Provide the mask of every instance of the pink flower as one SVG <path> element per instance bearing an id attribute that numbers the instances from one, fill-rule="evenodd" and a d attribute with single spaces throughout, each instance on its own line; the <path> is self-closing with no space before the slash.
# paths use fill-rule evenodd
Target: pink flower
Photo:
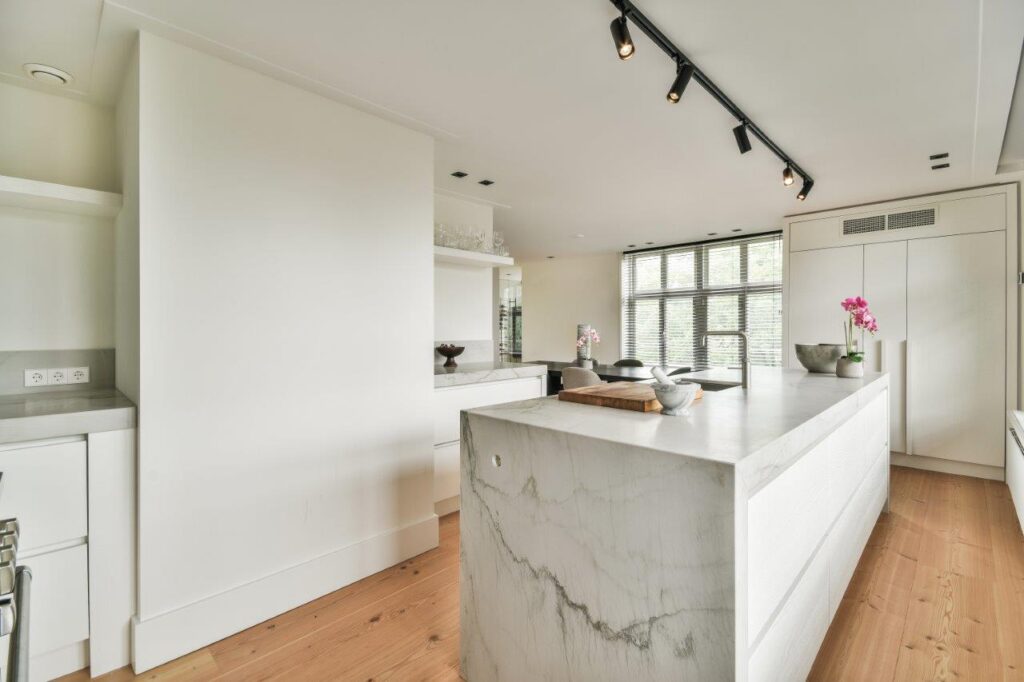
<path id="1" fill-rule="evenodd" d="M 843 299 L 841 306 L 848 312 L 854 312 L 858 310 L 866 310 L 868 307 L 868 302 L 860 296 Z"/>
<path id="2" fill-rule="evenodd" d="M 597 331 L 591 328 L 588 332 L 586 332 L 577 339 L 577 347 L 581 348 L 590 343 L 600 343 L 600 337 Z"/>

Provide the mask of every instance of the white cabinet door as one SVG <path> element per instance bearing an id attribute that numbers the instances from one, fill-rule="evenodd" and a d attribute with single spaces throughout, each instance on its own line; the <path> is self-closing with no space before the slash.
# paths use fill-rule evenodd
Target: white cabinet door
<path id="1" fill-rule="evenodd" d="M 911 240 L 908 252 L 908 453 L 999 467 L 1004 465 L 1005 373 L 1005 298 L 1006 294 L 1005 233 L 993 232 Z"/>
<path id="2" fill-rule="evenodd" d="M 89 638 L 88 548 L 86 544 L 34 556 L 18 562 L 31 568 L 33 574 L 31 594 L 30 637 L 30 655 L 35 656 L 59 649 Z"/>
<path id="3" fill-rule="evenodd" d="M 18 517 L 20 525 L 19 552 L 23 555 L 47 546 L 87 537 L 87 454 L 85 440 L 58 442 L 37 441 L 33 443 L 0 446 L 0 470 L 3 474 L 3 492 L 0 496 L 0 518 Z"/>
<path id="4" fill-rule="evenodd" d="M 460 437 L 460 412 L 465 409 L 543 397 L 544 393 L 544 377 L 531 377 L 442 388 L 435 388 L 434 393 L 434 444 L 439 445 L 458 441 Z"/>
<path id="5" fill-rule="evenodd" d="M 906 452 L 905 425 L 906 406 L 905 401 L 906 371 L 907 305 L 907 241 L 899 241 L 864 245 L 864 296 L 879 321 L 879 332 L 864 339 L 866 369 L 870 371 L 888 371 L 890 379 L 889 397 L 890 401 L 890 449 L 902 453 Z"/>
<path id="6" fill-rule="evenodd" d="M 793 349 L 794 344 L 843 343 L 844 335 L 842 324 L 845 317 L 839 303 L 845 298 L 862 294 L 863 284 L 864 246 L 853 246 L 794 252 L 790 254 L 788 283 L 789 321 L 789 347 L 787 351 L 788 367 L 800 368 Z"/>
<path id="7" fill-rule="evenodd" d="M 460 441 L 434 447 L 434 501 L 439 502 L 460 494 Z"/>

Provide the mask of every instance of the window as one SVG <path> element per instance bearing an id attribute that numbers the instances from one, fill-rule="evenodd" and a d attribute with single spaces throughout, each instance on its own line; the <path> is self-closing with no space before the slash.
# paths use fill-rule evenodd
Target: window
<path id="1" fill-rule="evenodd" d="M 648 365 L 687 366 L 697 369 L 739 365 L 739 340 L 732 337 L 709 337 L 705 348 L 700 342 L 704 332 L 711 330 L 742 330 L 748 334 L 750 360 L 753 365 L 782 366 L 782 245 L 781 232 L 753 237 L 688 245 L 622 254 L 622 320 L 624 356 L 639 359 Z"/>

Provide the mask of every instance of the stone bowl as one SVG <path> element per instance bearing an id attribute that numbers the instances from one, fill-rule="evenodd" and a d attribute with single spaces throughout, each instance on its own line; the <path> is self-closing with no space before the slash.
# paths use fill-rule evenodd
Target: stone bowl
<path id="1" fill-rule="evenodd" d="M 843 356 L 846 346 L 839 344 L 795 344 L 795 350 L 797 358 L 803 367 L 812 373 L 835 374 L 838 359 Z"/>
<path id="2" fill-rule="evenodd" d="M 700 388 L 699 384 L 688 382 L 684 382 L 669 384 L 664 384 L 657 382 L 652 385 L 658 400 L 662 405 L 662 414 L 670 416 L 684 415 L 688 413 L 688 407 L 693 403 Z"/>
<path id="3" fill-rule="evenodd" d="M 447 368 L 454 368 L 458 366 L 454 359 L 464 351 L 466 347 L 451 345 L 453 344 L 442 344 L 435 348 L 438 353 L 447 359 L 443 366 Z"/>

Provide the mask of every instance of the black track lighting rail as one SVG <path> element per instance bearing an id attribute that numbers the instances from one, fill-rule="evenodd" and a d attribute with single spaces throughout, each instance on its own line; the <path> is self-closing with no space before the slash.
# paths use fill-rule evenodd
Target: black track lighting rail
<path id="1" fill-rule="evenodd" d="M 712 97 L 743 125 L 784 163 L 803 178 L 807 192 L 814 183 L 812 176 L 808 173 L 755 123 L 680 49 L 649 19 L 629 0 L 609 0 L 619 11 L 675 62 L 678 68 L 687 63 L 693 68 L 692 79 L 699 83 Z"/>

